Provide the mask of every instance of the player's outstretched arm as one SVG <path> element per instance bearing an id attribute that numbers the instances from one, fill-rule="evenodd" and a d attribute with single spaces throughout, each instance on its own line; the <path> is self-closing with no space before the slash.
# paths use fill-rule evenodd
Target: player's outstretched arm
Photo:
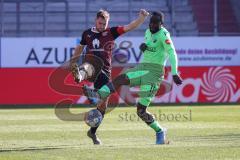
<path id="1" fill-rule="evenodd" d="M 145 9 L 141 9 L 139 13 L 139 14 L 138 18 L 134 20 L 130 23 L 129 24 L 124 26 L 124 32 L 127 32 L 135 29 L 141 25 L 145 20 L 146 18 L 149 14 Z"/>

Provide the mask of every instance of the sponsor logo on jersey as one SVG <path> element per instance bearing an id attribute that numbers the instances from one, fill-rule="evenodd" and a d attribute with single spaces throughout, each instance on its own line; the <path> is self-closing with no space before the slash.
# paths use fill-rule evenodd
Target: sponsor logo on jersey
<path id="1" fill-rule="evenodd" d="M 147 50 L 152 52 L 156 52 L 157 48 L 156 50 L 156 47 L 147 47 Z"/>
<path id="2" fill-rule="evenodd" d="M 99 40 L 95 38 L 92 42 L 93 48 L 98 49 L 100 46 L 100 41 Z"/>

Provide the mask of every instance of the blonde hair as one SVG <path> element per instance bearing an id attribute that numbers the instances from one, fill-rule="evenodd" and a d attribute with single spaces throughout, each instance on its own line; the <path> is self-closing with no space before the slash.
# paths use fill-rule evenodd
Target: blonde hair
<path id="1" fill-rule="evenodd" d="M 110 19 L 110 15 L 108 11 L 101 9 L 97 12 L 96 18 L 99 18 L 100 17 L 106 20 L 109 20 Z"/>

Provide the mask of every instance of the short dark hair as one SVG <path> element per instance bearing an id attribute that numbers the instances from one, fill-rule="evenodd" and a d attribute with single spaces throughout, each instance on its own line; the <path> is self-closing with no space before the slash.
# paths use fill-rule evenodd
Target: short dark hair
<path id="1" fill-rule="evenodd" d="M 151 15 L 151 16 L 155 16 L 159 17 L 160 23 L 163 24 L 164 22 L 164 16 L 163 12 L 159 11 L 153 11 Z"/>
<path id="2" fill-rule="evenodd" d="M 96 18 L 99 18 L 100 17 L 106 20 L 109 20 L 110 18 L 110 13 L 109 15 L 108 11 L 101 9 L 97 12 Z"/>

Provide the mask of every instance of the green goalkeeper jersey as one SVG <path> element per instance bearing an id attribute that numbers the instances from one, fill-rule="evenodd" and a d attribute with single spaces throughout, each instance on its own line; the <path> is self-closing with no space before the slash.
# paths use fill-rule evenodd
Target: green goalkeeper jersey
<path id="1" fill-rule="evenodd" d="M 170 35 L 168 31 L 163 27 L 161 27 L 161 29 L 156 33 L 152 34 L 149 29 L 146 30 L 145 35 L 145 44 L 147 45 L 147 49 L 145 50 L 143 54 L 143 58 L 142 63 L 152 63 L 162 65 L 160 66 L 165 66 L 166 64 L 168 57 L 171 65 L 171 71 L 173 75 L 177 74 L 178 72 L 177 65 L 178 67 L 177 57 L 174 46 L 170 37 Z"/>

